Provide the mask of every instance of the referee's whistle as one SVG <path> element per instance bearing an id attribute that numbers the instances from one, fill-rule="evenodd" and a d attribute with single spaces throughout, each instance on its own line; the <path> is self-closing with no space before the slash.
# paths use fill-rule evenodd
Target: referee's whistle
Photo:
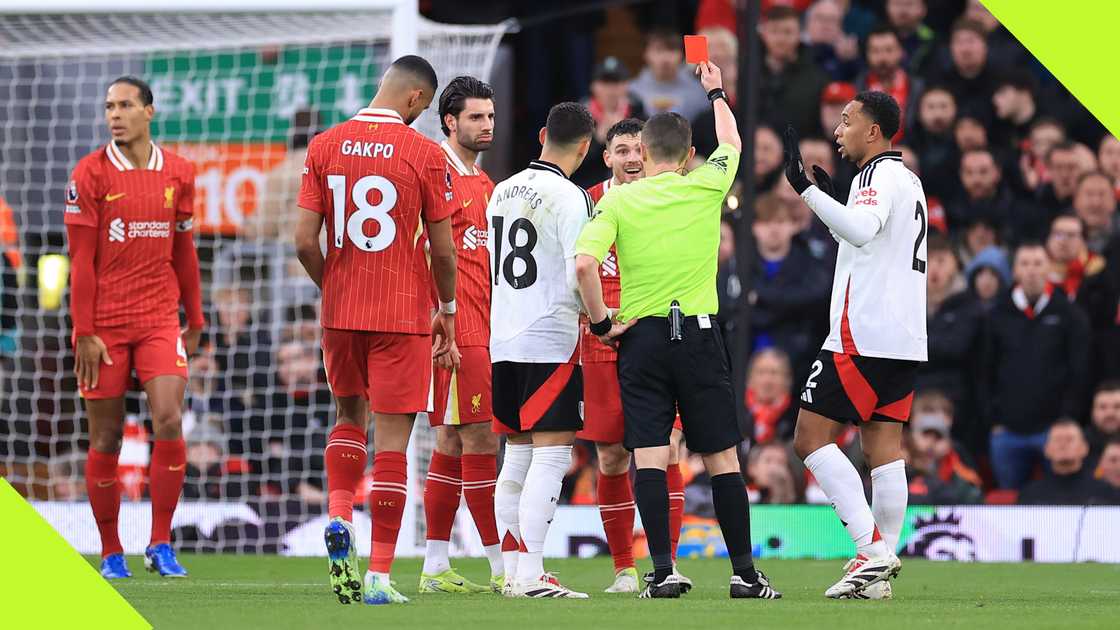
<path id="1" fill-rule="evenodd" d="M 672 300 L 669 311 L 669 339 L 673 342 L 680 342 L 682 339 L 682 332 L 683 318 L 678 300 Z"/>

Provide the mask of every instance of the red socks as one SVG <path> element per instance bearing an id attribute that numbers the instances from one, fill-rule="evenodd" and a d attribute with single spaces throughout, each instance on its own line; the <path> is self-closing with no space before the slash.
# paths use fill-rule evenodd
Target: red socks
<path id="1" fill-rule="evenodd" d="M 498 537 L 495 513 L 494 498 L 497 474 L 497 456 L 492 454 L 464 454 L 462 458 L 462 486 L 466 502 L 474 520 L 483 545 L 487 547 L 498 544 Z"/>
<path id="2" fill-rule="evenodd" d="M 676 560 L 677 550 L 682 524 L 685 500 L 683 477 L 680 470 L 679 464 L 670 464 L 666 471 L 666 477 L 669 496 L 669 509 L 671 554 L 674 561 Z"/>
<path id="3" fill-rule="evenodd" d="M 433 451 L 424 488 L 424 507 L 426 522 L 426 540 L 449 541 L 456 514 L 460 503 L 462 482 L 461 463 L 460 458 Z"/>
<path id="4" fill-rule="evenodd" d="M 101 539 L 102 557 L 123 552 L 118 533 L 118 518 L 121 498 L 120 487 L 117 477 L 118 455 L 96 451 L 91 448 L 88 452 L 85 469 L 87 493 Z"/>
<path id="5" fill-rule="evenodd" d="M 169 543 L 172 518 L 182 491 L 185 476 L 186 458 L 186 447 L 183 438 L 172 440 L 155 440 L 149 468 L 149 491 L 152 509 L 151 544 Z"/>
<path id="6" fill-rule="evenodd" d="M 616 572 L 628 568 L 635 567 L 633 555 L 633 533 L 636 508 L 628 472 L 617 475 L 608 475 L 598 472 L 597 495 L 602 522 Z"/>
<path id="7" fill-rule="evenodd" d="M 348 522 L 353 522 L 353 511 L 354 495 L 364 473 L 368 458 L 366 445 L 367 439 L 366 432 L 360 427 L 349 424 L 336 424 L 330 432 L 324 454 L 328 491 L 328 509 L 329 519 L 339 516 Z"/>
<path id="8" fill-rule="evenodd" d="M 369 570 L 378 573 L 389 573 L 395 554 L 395 548 L 405 505 L 407 486 L 407 463 L 405 453 L 396 451 L 383 451 L 375 454 L 374 460 L 372 489 L 369 496 L 370 513 L 373 524 Z"/>

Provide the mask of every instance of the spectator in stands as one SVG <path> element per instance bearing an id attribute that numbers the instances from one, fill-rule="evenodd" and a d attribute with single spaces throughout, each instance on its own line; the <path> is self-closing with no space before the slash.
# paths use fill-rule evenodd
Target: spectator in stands
<path id="1" fill-rule="evenodd" d="M 947 207 L 950 228 L 956 231 L 980 218 L 985 219 L 996 228 L 1000 241 L 1012 245 L 1026 238 L 1035 239 L 1041 238 L 1045 229 L 1046 219 L 1041 210 L 1028 201 L 1017 198 L 1010 186 L 1004 184 L 1000 165 L 989 149 L 971 149 L 963 152 L 960 160 L 959 175 L 962 191 Z"/>
<path id="2" fill-rule="evenodd" d="M 733 108 L 737 105 L 738 70 L 738 38 L 729 30 L 718 27 L 710 27 L 697 33 L 708 38 L 710 60 L 721 70 L 724 89 Z M 692 122 L 693 144 L 696 149 L 696 165 L 701 164 L 718 145 L 715 130 L 714 107 L 707 107 Z"/>
<path id="3" fill-rule="evenodd" d="M 912 127 L 916 117 L 918 97 L 922 94 L 924 85 L 923 80 L 907 72 L 903 65 L 904 51 L 898 33 L 890 27 L 883 25 L 872 30 L 866 40 L 866 59 L 867 71 L 860 76 L 856 83 L 858 89 L 880 91 L 890 94 L 899 104 L 901 111 L 901 126 L 891 141 L 898 143 L 904 135 L 904 130 Z"/>
<path id="4" fill-rule="evenodd" d="M 1001 247 L 999 236 L 993 223 L 985 215 L 972 218 L 965 226 L 963 232 L 958 229 L 957 234 L 959 241 L 957 249 L 958 259 L 967 266 L 978 253 L 992 247 Z"/>
<path id="5" fill-rule="evenodd" d="M 779 129 L 784 129 L 786 124 L 792 124 L 802 138 L 817 133 L 819 113 L 817 106 L 820 102 L 821 95 L 828 82 L 828 76 L 812 61 L 809 49 L 803 49 L 800 44 L 800 22 L 797 12 L 786 6 L 775 6 L 766 12 L 761 28 L 761 37 L 765 48 L 761 71 L 759 91 L 759 114 L 761 120 Z"/>
<path id="6" fill-rule="evenodd" d="M 986 40 L 988 45 L 990 61 L 997 67 L 1005 68 L 1022 67 L 1034 61 L 1028 52 L 1022 45 L 995 17 L 983 4 L 980 0 L 968 0 L 963 17 L 981 25 L 987 34 Z"/>
<path id="7" fill-rule="evenodd" d="M 756 193 L 762 193 L 773 189 L 781 178 L 783 161 L 782 142 L 774 128 L 764 125 L 760 125 L 756 128 L 755 135 L 754 164 L 754 176 Z"/>
<path id="8" fill-rule="evenodd" d="M 684 64 L 683 39 L 678 33 L 660 29 L 649 32 L 647 39 L 644 56 L 646 67 L 631 85 L 631 89 L 641 100 L 645 113 L 650 115 L 672 110 L 691 120 L 710 107 L 705 92 L 694 75 L 690 66 Z"/>
<path id="9" fill-rule="evenodd" d="M 1048 183 L 1044 183 L 1037 191 L 1038 201 L 1051 216 L 1060 212 L 1071 205 L 1077 189 L 1079 165 L 1076 144 L 1064 140 L 1053 145 L 1045 155 L 1045 172 L 1049 179 Z M 1032 143 L 1035 135 L 1032 131 Z"/>
<path id="10" fill-rule="evenodd" d="M 951 438 L 953 423 L 952 405 L 948 398 L 935 391 L 915 396 L 913 414 L 909 424 L 907 450 L 910 503 L 917 505 L 973 504 L 982 502 L 981 480 L 975 471 L 958 452 Z"/>
<path id="11" fill-rule="evenodd" d="M 842 25 L 845 10 L 837 0 L 818 0 L 806 11 L 805 28 L 805 40 L 810 49 L 812 60 L 834 81 L 852 81 L 860 71 L 859 42 L 856 36 L 844 32 Z"/>
<path id="12" fill-rule="evenodd" d="M 789 357 L 784 351 L 772 347 L 753 353 L 748 370 L 745 401 L 751 426 L 743 433 L 750 436 L 753 443 L 762 444 L 791 439 L 798 406 L 792 403 L 792 393 L 793 376 Z"/>
<path id="13" fill-rule="evenodd" d="M 1115 303 L 1108 304 L 1112 292 L 1108 282 L 1105 259 L 1087 248 L 1083 232 L 1085 225 L 1076 215 L 1062 214 L 1052 220 L 1046 247 L 1051 260 L 1050 283 L 1062 289 L 1069 298 L 1083 307 L 1091 322 L 1101 309 L 1093 306 L 1105 303 L 1104 320 L 1114 319 L 1116 314 Z"/>
<path id="14" fill-rule="evenodd" d="M 1045 248 L 1037 243 L 1023 243 L 1016 249 L 1013 268 L 1016 285 L 994 308 L 989 318 L 985 391 L 989 394 L 986 414 L 992 428 L 990 451 L 992 466 L 999 488 L 1019 489 L 1040 461 L 1046 441 L 1046 431 L 1057 420 L 1083 418 L 1088 384 L 1089 327 L 1086 316 L 1069 301 L 1065 294 L 1048 283 L 1050 260 Z"/>
<path id="15" fill-rule="evenodd" d="M 1120 199 L 1120 140 L 1110 134 L 1106 134 L 1102 139 L 1099 145 L 1098 152 L 1098 159 L 1100 170 L 1104 172 L 1107 176 L 1111 178 L 1116 186 L 1117 197 Z"/>
<path id="16" fill-rule="evenodd" d="M 992 117 L 992 95 L 998 74 L 988 61 L 987 34 L 980 24 L 966 19 L 958 19 L 952 27 L 949 46 L 951 61 L 950 66 L 940 74 L 938 82 L 947 85 L 954 93 L 961 111 L 978 116 L 983 122 L 990 122 Z"/>
<path id="17" fill-rule="evenodd" d="M 989 144 L 987 130 L 983 121 L 978 117 L 972 114 L 959 114 L 954 125 L 954 140 L 960 155 L 968 151 L 988 148 Z"/>
<path id="18" fill-rule="evenodd" d="M 818 112 L 819 116 L 820 129 L 814 134 L 826 138 L 832 138 L 835 130 L 841 119 L 841 113 L 845 105 L 853 99 L 857 93 L 855 86 L 846 82 L 832 82 L 827 84 L 822 94 Z"/>
<path id="19" fill-rule="evenodd" d="M 600 158 L 606 146 L 607 131 L 616 123 L 627 118 L 645 119 L 646 115 L 641 101 L 630 89 L 630 74 L 624 64 L 614 56 L 606 58 L 593 70 L 588 99 L 584 102 L 596 124 L 590 147 L 587 154 L 594 158 L 584 160 L 580 167 L 572 176 L 572 180 L 580 186 L 588 188 L 610 177 L 611 171 Z"/>
<path id="20" fill-rule="evenodd" d="M 227 425 L 231 453 L 238 455 L 254 450 L 259 453 L 262 446 L 258 436 L 254 435 L 248 424 L 254 392 L 268 390 L 269 376 L 273 369 L 271 335 L 257 323 L 253 310 L 252 294 L 246 286 L 240 285 L 218 286 L 212 290 L 212 303 L 217 311 L 218 328 L 214 335 L 214 357 L 217 365 L 215 394 L 211 411 L 221 413 Z"/>
<path id="21" fill-rule="evenodd" d="M 898 32 L 906 55 L 906 67 L 910 73 L 917 76 L 928 77 L 935 61 L 937 46 L 936 33 L 924 23 L 927 13 L 926 0 L 887 0 L 886 13 L 889 24 Z"/>
<path id="22" fill-rule="evenodd" d="M 1019 168 L 1020 182 L 1023 192 L 1033 195 L 1037 195 L 1050 176 L 1047 170 L 1047 156 L 1052 148 L 1066 141 L 1066 132 L 1064 126 L 1055 119 L 1045 117 L 1036 121 L 1032 126 L 1020 156 Z"/>
<path id="23" fill-rule="evenodd" d="M 1096 470 L 1095 476 L 1111 488 L 1113 497 L 1120 497 L 1120 439 L 1114 438 L 1106 445 L 1104 450 L 1100 457 Z M 1119 502 L 1114 498 L 1114 502 Z"/>
<path id="24" fill-rule="evenodd" d="M 733 339 L 738 322 L 742 284 L 737 268 L 738 263 L 735 248 L 735 223 L 742 218 L 734 219 L 726 216 L 721 222 L 721 233 L 720 244 L 717 256 L 717 291 L 719 302 L 718 320 L 725 339 Z"/>
<path id="25" fill-rule="evenodd" d="M 823 316 L 830 296 L 831 282 L 827 268 L 820 264 L 801 243 L 793 241 L 798 229 L 789 207 L 771 193 L 756 199 L 753 227 L 758 256 L 748 301 L 752 306 L 751 315 L 752 351 L 778 347 L 785 351 L 798 369 L 806 369 L 819 349 L 820 340 L 814 336 L 814 318 Z"/>
<path id="26" fill-rule="evenodd" d="M 957 114 L 956 100 L 951 91 L 943 86 L 930 86 L 922 93 L 918 101 L 915 124 L 907 134 L 907 141 L 916 152 L 924 174 L 923 185 L 927 195 L 931 194 L 943 199 L 953 198 L 959 188 L 956 169 L 959 156 L 953 132 Z"/>
<path id="27" fill-rule="evenodd" d="M 1086 431 L 1086 436 L 1090 449 L 1090 459 L 1095 462 L 1099 457 L 1108 443 L 1120 439 L 1120 380 L 1106 380 L 1097 386 L 1093 400 L 1091 414 L 1091 422 Z"/>
<path id="28" fill-rule="evenodd" d="M 798 502 L 798 496 L 796 483 L 787 446 L 780 443 L 754 445 L 747 456 L 747 469 L 748 491 L 753 504 L 786 504 Z"/>
<path id="29" fill-rule="evenodd" d="M 1030 133 L 1031 128 L 1041 117 L 1037 101 L 1038 89 L 1037 80 L 1030 72 L 1022 68 L 1013 68 L 1004 71 L 996 83 L 992 98 L 992 104 L 995 115 L 995 123 L 991 134 L 993 146 L 1002 151 L 1019 151 Z"/>
<path id="30" fill-rule="evenodd" d="M 1019 503 L 1027 505 L 1085 505 L 1117 503 L 1117 493 L 1111 486 L 1093 477 L 1093 472 L 1086 464 L 1089 448 L 1079 424 L 1072 420 L 1061 420 L 1050 427 L 1045 443 L 1045 456 L 1049 466 L 1041 478 L 1029 482 L 1023 487 L 1019 496 Z"/>
<path id="31" fill-rule="evenodd" d="M 1083 174 L 1078 178 L 1072 203 L 1074 212 L 1084 223 L 1086 228 L 1085 241 L 1090 251 L 1102 254 L 1112 237 L 1120 232 L 1117 228 L 1117 201 L 1112 180 L 1100 171 L 1091 171 Z"/>
<path id="32" fill-rule="evenodd" d="M 968 289 L 974 296 L 978 302 L 982 312 L 986 315 L 995 305 L 998 299 L 1007 289 L 1011 283 L 1011 274 L 1006 256 L 1001 248 L 993 245 L 978 252 L 965 267 L 965 274 L 968 284 Z"/>
<path id="33" fill-rule="evenodd" d="M 242 474 L 244 470 L 244 461 L 239 458 L 230 458 L 226 457 L 225 436 L 208 425 L 201 425 L 185 435 L 187 447 L 187 465 L 183 493 L 184 498 L 196 500 L 210 500 L 235 499 L 247 494 L 256 495 L 259 491 L 259 485 L 254 482 L 246 485 Z"/>
<path id="34" fill-rule="evenodd" d="M 929 360 L 918 373 L 917 389 L 937 389 L 943 391 L 952 401 L 955 407 L 963 410 L 971 399 L 971 384 L 977 375 L 974 366 L 974 360 L 980 347 L 982 320 L 983 315 L 979 302 L 974 295 L 965 290 L 966 285 L 950 243 L 944 235 L 932 231 L 928 236 L 926 277 L 927 283 L 927 327 Z"/>

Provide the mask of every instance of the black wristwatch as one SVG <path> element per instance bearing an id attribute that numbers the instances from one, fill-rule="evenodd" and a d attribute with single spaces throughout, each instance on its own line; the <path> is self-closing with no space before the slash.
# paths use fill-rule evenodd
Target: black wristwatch
<path id="1" fill-rule="evenodd" d="M 716 88 L 708 92 L 707 96 L 709 101 L 713 103 L 718 99 L 722 99 L 729 104 L 729 100 L 725 91 L 721 88 Z"/>
<path id="2" fill-rule="evenodd" d="M 607 334 L 612 329 L 612 323 L 610 313 L 602 321 L 590 323 L 589 328 L 590 331 L 593 335 L 600 336 Z"/>

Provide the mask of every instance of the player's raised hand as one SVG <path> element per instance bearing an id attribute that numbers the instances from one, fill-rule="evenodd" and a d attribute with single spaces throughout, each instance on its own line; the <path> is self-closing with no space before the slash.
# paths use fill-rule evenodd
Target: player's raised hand
<path id="1" fill-rule="evenodd" d="M 813 165 L 812 168 L 817 187 L 830 196 L 836 199 L 835 187 L 828 173 L 819 165 Z"/>
<path id="2" fill-rule="evenodd" d="M 107 365 L 113 365 L 105 344 L 97 335 L 77 337 L 75 352 L 76 358 L 74 370 L 81 388 L 86 389 L 96 389 L 99 378 L 99 369 L 102 361 Z"/>
<path id="3" fill-rule="evenodd" d="M 696 72 L 700 79 L 701 84 L 705 91 L 709 92 L 714 89 L 722 88 L 722 78 L 720 69 L 713 62 L 708 61 L 697 64 L 696 68 Z"/>
<path id="4" fill-rule="evenodd" d="M 803 193 L 812 183 L 806 174 L 800 151 L 798 134 L 792 125 L 787 125 L 783 139 L 783 148 L 785 163 L 785 173 L 788 181 L 798 194 Z"/>

